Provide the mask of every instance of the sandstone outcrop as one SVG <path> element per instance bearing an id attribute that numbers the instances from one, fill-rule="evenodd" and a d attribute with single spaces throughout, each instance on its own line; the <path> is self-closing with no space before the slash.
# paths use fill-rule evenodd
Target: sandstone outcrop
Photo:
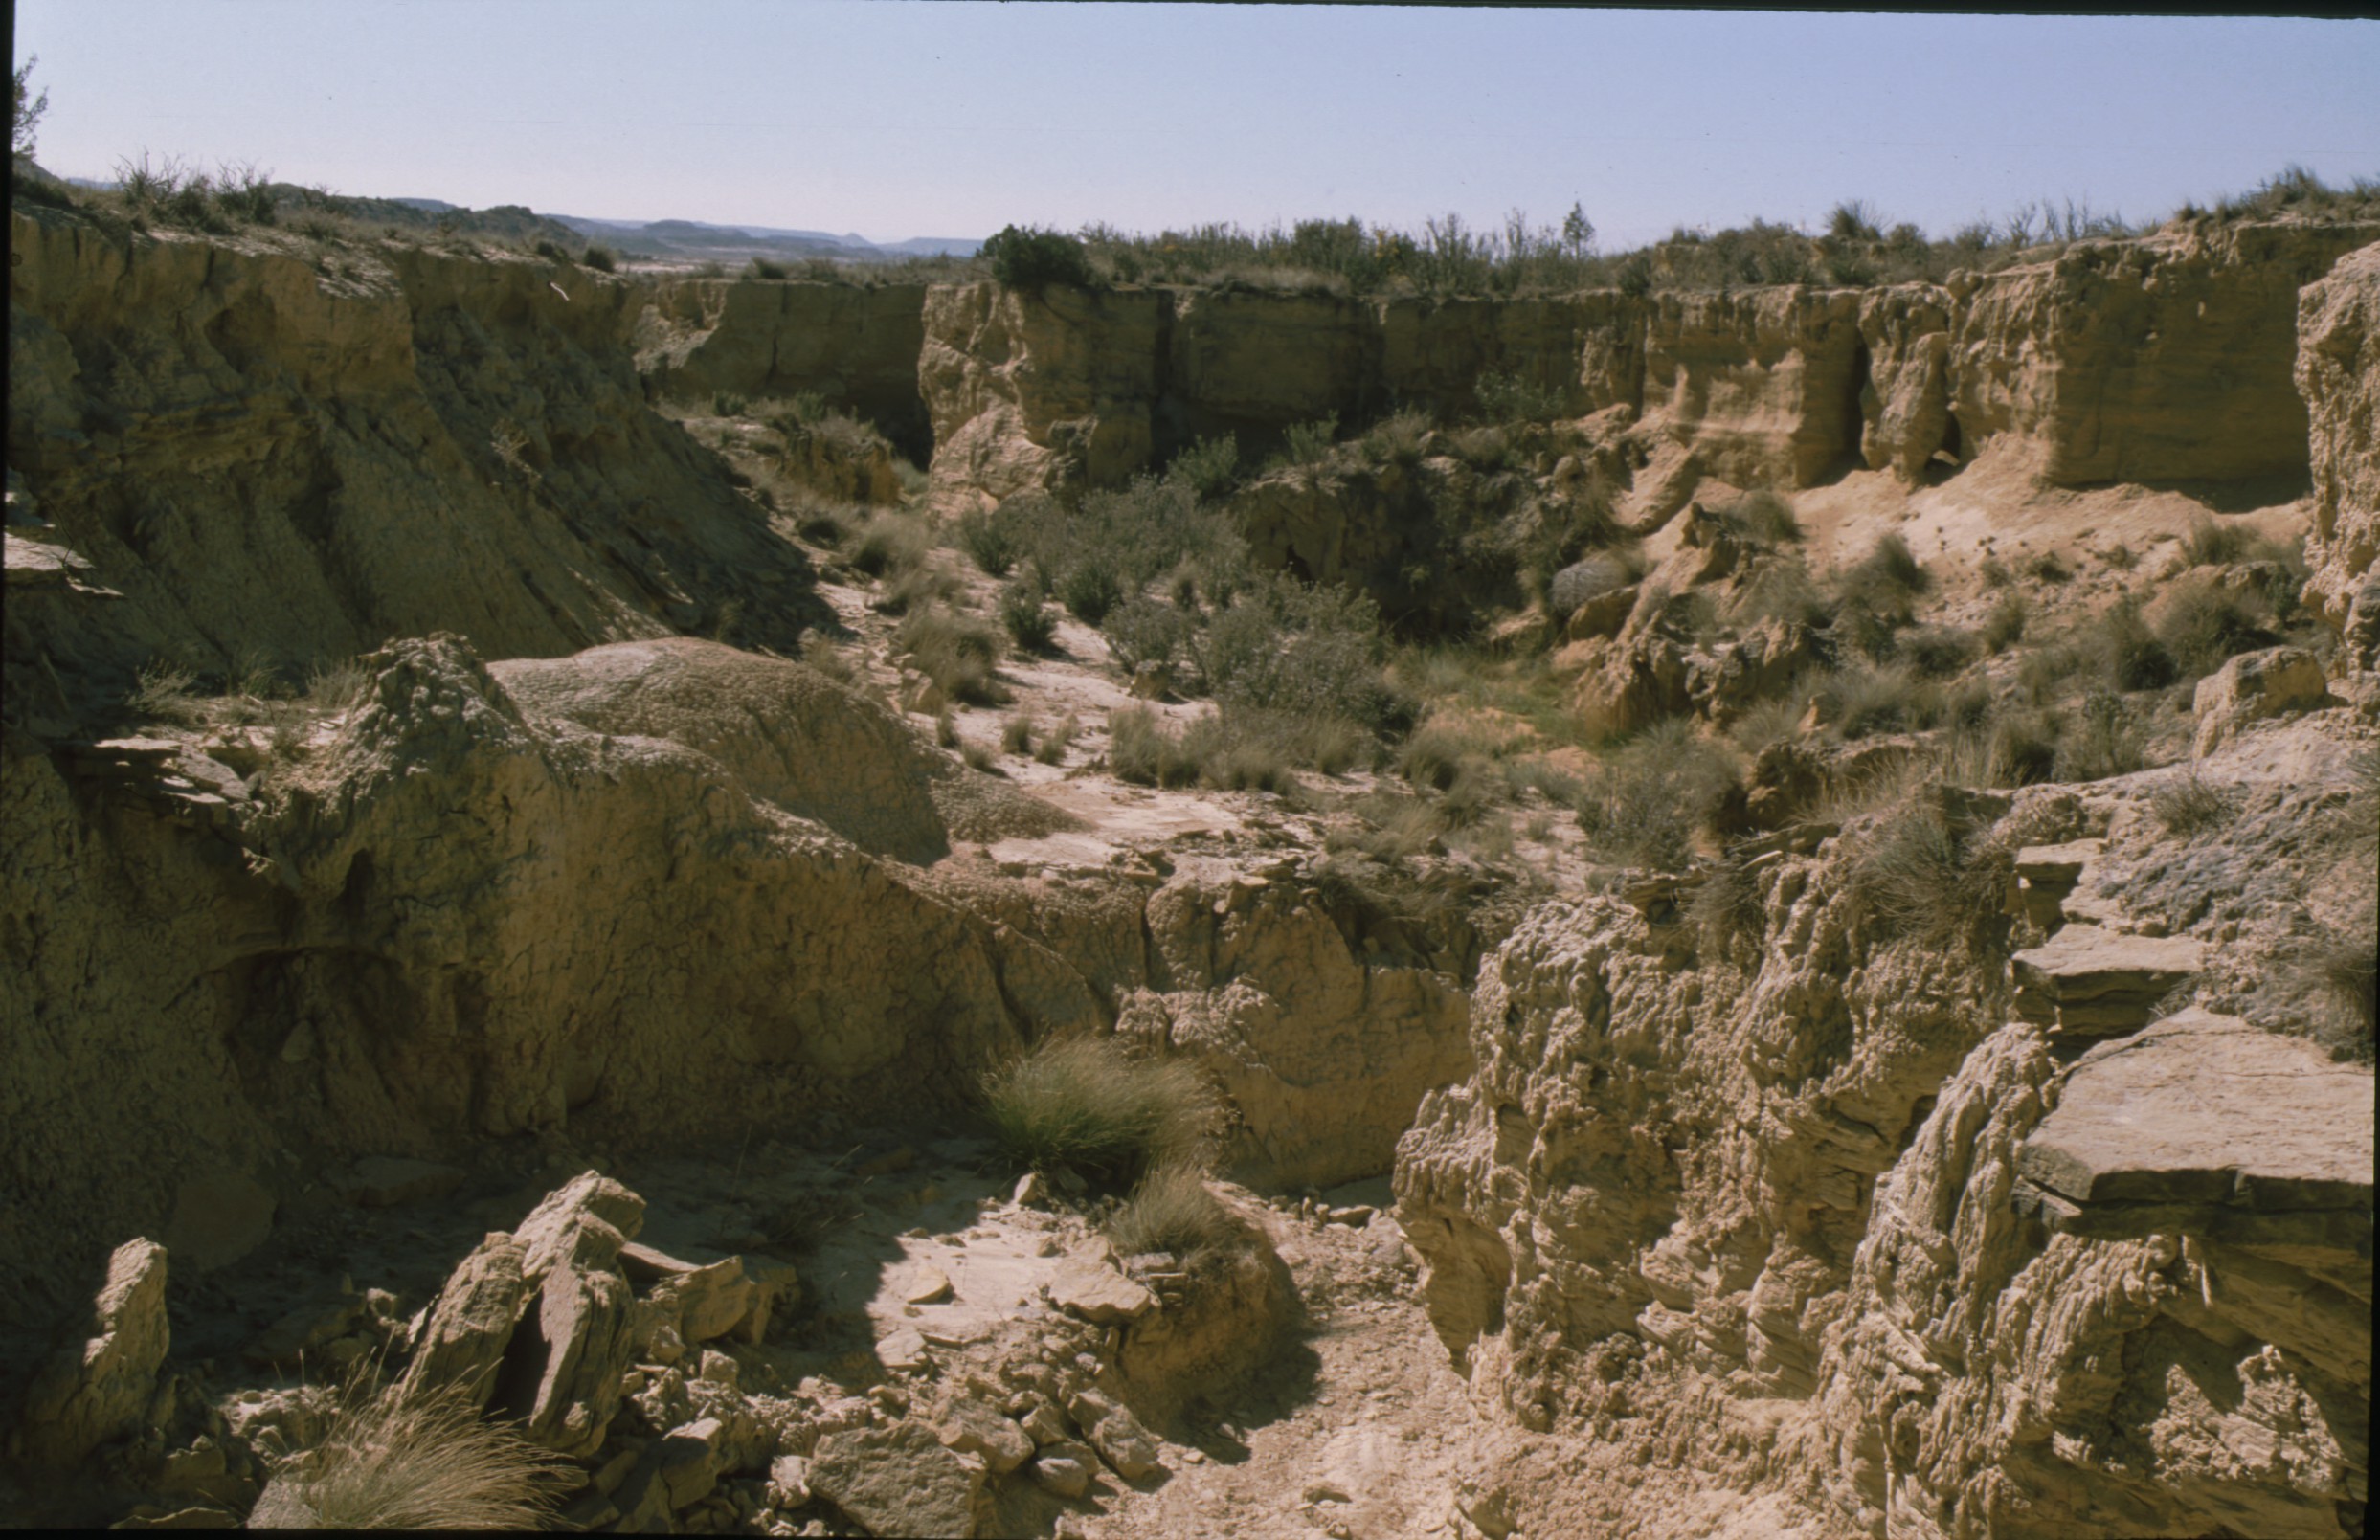
<path id="1" fill-rule="evenodd" d="M 170 1342 L 166 1308 L 167 1251 L 152 1241 L 138 1239 L 125 1242 L 109 1258 L 104 1284 L 91 1304 L 89 1319 L 36 1374 L 26 1390 L 23 1409 L 26 1457 L 39 1466 L 72 1467 L 105 1441 L 141 1429 L 159 1388 L 158 1374 Z"/>
<path id="2" fill-rule="evenodd" d="M 1248 875 L 1203 874 L 1187 867 L 1149 899 L 1146 923 L 1154 958 L 1148 986 L 1122 1000 L 1116 1030 L 1197 1063 L 1214 1077 L 1236 1109 L 1239 1131 L 1225 1157 L 1235 1177 L 1260 1186 L 1326 1186 L 1384 1171 L 1423 1092 L 1465 1073 L 1464 997 L 1459 978 L 1438 970 L 1367 958 L 1336 925 L 1328 899 L 1310 884 Z"/>
<path id="3" fill-rule="evenodd" d="M 2343 257 L 2327 274 L 2300 292 L 2294 377 L 2310 420 L 2310 448 L 2314 480 L 2314 528 L 2306 548 L 2313 570 L 2306 595 L 2333 627 L 2345 633 L 2353 667 L 2380 669 L 2380 591 L 2374 591 L 2375 559 L 2380 557 L 2380 243 Z"/>
<path id="4" fill-rule="evenodd" d="M 641 298 L 633 285 L 579 271 L 559 284 L 542 262 L 462 258 L 388 244 L 349 281 L 329 280 L 296 257 L 182 238 L 113 237 L 78 215 L 22 207 L 11 216 L 10 459 L 47 525 L 11 532 L 74 556 L 85 586 L 116 591 L 103 625 L 78 624 L 66 594 L 9 620 L 11 667 L 44 655 L 69 689 L 120 700 L 152 657 L 220 675 L 247 657 L 293 672 L 375 648 L 390 636 L 453 631 L 494 657 L 554 656 L 604 640 L 716 627 L 732 600 L 746 637 L 789 651 L 820 614 L 805 561 L 729 480 L 718 459 L 645 407 L 628 347 Z"/>
<path id="5" fill-rule="evenodd" d="M 843 411 L 872 424 L 919 465 L 931 457 L 934 441 L 919 392 L 918 363 L 924 341 L 924 286 L 668 277 L 650 281 L 648 306 L 637 317 L 631 339 L 647 391 L 657 399 L 689 398 L 706 402 L 723 391 L 758 399 L 815 393 L 832 410 Z"/>
<path id="6" fill-rule="evenodd" d="M 2307 464 L 2307 411 L 2290 376 L 2297 355 L 2298 287 L 2321 276 L 2343 254 L 2380 235 L 2373 227 L 2274 224 L 2071 245 L 2050 261 L 1956 281 L 1947 380 L 1961 441 L 1972 451 L 1993 435 L 2013 435 L 2027 441 L 2044 480 L 2068 485 L 2122 480 L 2226 480 L 2301 475 Z"/>
<path id="7" fill-rule="evenodd" d="M 1358 300 L 1306 294 L 1054 291 L 1033 300 L 979 285 L 928 291 L 920 384 L 940 444 L 964 446 L 932 471 L 939 500 L 954 507 L 1025 490 L 1116 484 L 1201 435 L 1227 432 L 1261 453 L 1291 424 L 1335 413 L 1343 431 L 1370 422 L 1396 402 L 1455 416 L 1474 409 L 1479 381 L 1493 371 L 1541 391 L 1566 417 L 1625 407 L 1702 474 L 1747 485 L 1806 485 L 1859 461 L 1917 481 L 1940 455 L 1964 463 L 1994 436 L 2016 440 L 2036 475 L 2051 483 L 2296 477 L 2307 467 L 2307 408 L 2293 381 L 2299 288 L 2380 232 L 2370 226 L 2283 223 L 2164 231 L 2139 240 L 2075 242 L 2049 260 L 1953 281 L 1862 291 L 1791 287 L 1634 299 L 1608 291 L 1513 301 Z M 2351 361 L 2362 328 L 2360 301 L 2309 300 L 2333 354 Z M 2326 374 L 2302 388 L 2345 401 Z"/>
<path id="8" fill-rule="evenodd" d="M 1693 450 L 1709 473 L 1740 485 L 1808 485 L 1859 453 L 1864 372 L 1860 296 L 1852 291 L 1821 291 L 1796 287 L 1751 291 L 1740 296 L 1662 295 L 1647 323 L 1643 416 Z"/>

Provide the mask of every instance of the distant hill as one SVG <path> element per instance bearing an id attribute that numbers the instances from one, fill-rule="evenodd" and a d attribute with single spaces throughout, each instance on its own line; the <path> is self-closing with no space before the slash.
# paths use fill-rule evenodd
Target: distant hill
<path id="1" fill-rule="evenodd" d="M 742 263 L 754 257 L 792 261 L 820 258 L 840 262 L 893 261 L 914 257 L 971 256 L 980 245 L 980 240 L 952 237 L 919 237 L 880 245 L 855 234 L 767 227 L 724 225 L 681 219 L 637 222 L 561 214 L 552 217 L 586 237 L 609 243 L 626 256 L 649 260 Z"/>

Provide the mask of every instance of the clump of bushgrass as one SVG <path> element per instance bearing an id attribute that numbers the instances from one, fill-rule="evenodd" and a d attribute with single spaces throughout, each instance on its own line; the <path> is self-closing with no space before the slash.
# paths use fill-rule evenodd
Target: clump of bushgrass
<path id="1" fill-rule="evenodd" d="M 1023 755 L 1031 750 L 1038 725 L 1033 715 L 1027 711 L 1013 713 L 1003 722 L 1000 741 L 1003 751 L 1011 754 Z"/>
<path id="2" fill-rule="evenodd" d="M 140 670 L 134 688 L 125 703 L 140 716 L 188 725 L 199 721 L 204 710 L 195 694 L 196 679 L 191 671 L 169 662 L 154 661 Z"/>
<path id="3" fill-rule="evenodd" d="M 846 556 L 852 567 L 871 577 L 904 573 L 922 566 L 928 559 L 932 546 L 923 522 L 914 515 L 893 511 L 872 513 L 854 532 Z"/>
<path id="4" fill-rule="evenodd" d="M 1124 598 L 1124 587 L 1115 564 L 1104 554 L 1094 551 L 1065 568 L 1054 585 L 1056 596 L 1066 610 L 1086 624 L 1097 627 Z"/>
<path id="5" fill-rule="evenodd" d="M 2179 776 L 2157 788 L 2150 795 L 2150 812 L 2167 834 L 2183 838 L 2225 822 L 2234 810 L 2234 798 L 2228 790 L 2204 779 L 2193 765 Z"/>
<path id="6" fill-rule="evenodd" d="M 2062 781 L 2092 781 L 2130 773 L 2145 765 L 2142 731 L 2121 695 L 2097 688 L 2086 695 L 2073 723 L 2058 744 L 2055 777 Z"/>
<path id="7" fill-rule="evenodd" d="M 2027 574 L 2040 581 L 2053 584 L 2063 584 L 2074 576 L 2054 551 L 2043 551 L 2030 558 L 2025 565 Z"/>
<path id="8" fill-rule="evenodd" d="M 987 774 L 999 774 L 997 757 L 988 746 L 975 740 L 961 740 L 958 750 L 962 762 L 972 769 Z"/>
<path id="9" fill-rule="evenodd" d="M 801 661 L 827 677 L 846 685 L 854 684 L 858 679 L 858 670 L 842 647 L 822 632 L 814 630 L 803 635 L 800 647 Z"/>
<path id="10" fill-rule="evenodd" d="M 1995 656 L 2004 653 L 2023 637 L 2030 616 L 2030 607 L 2019 593 L 2006 592 L 1991 606 L 1980 634 L 1983 644 L 1987 652 Z"/>
<path id="11" fill-rule="evenodd" d="M 1835 706 L 1834 727 L 1844 739 L 1855 739 L 1875 734 L 1912 730 L 1931 725 L 1939 711 L 1939 692 L 1917 677 L 1905 664 L 1853 664 L 1833 673 L 1822 687 Z"/>
<path id="12" fill-rule="evenodd" d="M 1946 627 L 1926 626 L 1909 632 L 1897 638 L 1897 653 L 1922 679 L 1944 679 L 1958 674 L 1975 658 L 1977 647 L 1976 639 L 1971 634 Z"/>
<path id="13" fill-rule="evenodd" d="M 375 1392 L 360 1387 L 347 1394 L 317 1442 L 291 1455 L 266 1484 L 247 1521 L 248 1529 L 511 1529 L 541 1528 L 550 1514 L 563 1462 L 511 1430 L 485 1420 L 458 1387 L 407 1396 L 396 1386 Z"/>
<path id="14" fill-rule="evenodd" d="M 950 699 L 979 705 L 1000 704 L 1002 695 L 993 672 L 1000 653 L 999 634 L 983 621 L 956 614 L 931 603 L 909 610 L 896 631 L 896 643 L 916 669 L 927 676 Z"/>
<path id="15" fill-rule="evenodd" d="M 2115 603 L 2085 628 L 2078 644 L 2079 655 L 2072 660 L 2076 666 L 2092 665 L 2099 676 L 2124 691 L 2158 689 L 2176 681 L 2182 670 L 2169 646 L 2144 621 L 2138 601 L 2128 594 Z"/>
<path id="16" fill-rule="evenodd" d="M 954 574 L 931 563 L 923 563 L 899 571 L 888 580 L 870 607 L 880 613 L 898 615 L 919 607 L 950 600 L 960 592 L 963 586 Z"/>
<path id="17" fill-rule="evenodd" d="M 1221 1124 L 1221 1105 L 1214 1091 L 1193 1066 L 1181 1060 L 1134 1058 L 1111 1037 L 1049 1037 L 986 1075 L 981 1086 L 993 1135 L 1003 1154 L 1018 1166 L 1043 1171 L 1066 1168 L 1090 1179 L 1128 1184 L 1164 1165 L 1200 1166 Z"/>
<path id="18" fill-rule="evenodd" d="M 2165 598 L 2155 636 L 2172 658 L 2182 677 L 2195 678 L 2212 672 L 2236 654 L 2274 644 L 2280 638 L 2271 627 L 2272 608 L 2262 592 L 2255 589 L 2232 590 L 2202 579 L 2179 584 Z"/>
<path id="19" fill-rule="evenodd" d="M 937 746 L 946 749 L 957 749 L 962 741 L 957 729 L 954 715 L 947 705 L 934 714 L 935 737 Z"/>
<path id="20" fill-rule="evenodd" d="M 1978 944 L 2004 930 L 2003 904 L 2011 864 L 2008 852 L 1982 834 L 1963 835 L 1944 812 L 1933 787 L 1920 784 L 1889 807 L 1852 844 L 1851 881 L 1855 902 L 1887 934 L 1939 944 L 1962 937 Z"/>
<path id="21" fill-rule="evenodd" d="M 1758 871 L 1741 848 L 1729 848 L 1714 865 L 1705 868 L 1703 880 L 1687 903 L 1687 914 L 1711 950 L 1724 954 L 1739 937 L 1758 937 L 1763 928 L 1765 893 Z"/>
<path id="22" fill-rule="evenodd" d="M 1742 793 L 1735 757 L 1718 744 L 1697 736 L 1685 719 L 1671 719 L 1656 725 L 1602 762 L 1588 780 L 1581 797 L 1579 819 L 1590 849 L 1606 859 L 1663 869 L 1683 869 L 1692 859 L 1695 835 L 1717 823 L 1730 800 L 1740 801 Z"/>
<path id="23" fill-rule="evenodd" d="M 1187 639 L 1192 622 L 1178 606 L 1136 596 L 1114 608 L 1099 625 L 1113 660 L 1129 677 L 1144 663 L 1169 667 Z"/>
<path id="24" fill-rule="evenodd" d="M 1055 728 L 1043 735 L 1032 755 L 1036 762 L 1048 766 L 1061 765 L 1068 748 L 1081 732 L 1080 720 L 1071 712 L 1067 712 Z"/>
<path id="25" fill-rule="evenodd" d="M 1987 777 L 1996 786 L 2017 786 L 2047 782 L 2055 779 L 2061 723 L 2054 714 L 2038 708 L 2004 710 L 1993 718 L 1986 744 Z"/>
<path id="26" fill-rule="evenodd" d="M 1108 722 L 1110 740 L 1107 768 L 1118 779 L 1136 784 L 1177 788 L 1196 783 L 1198 765 L 1183 749 L 1180 734 L 1167 730 L 1152 707 L 1127 706 L 1111 711 Z"/>
<path id="27" fill-rule="evenodd" d="M 1210 1191 L 1201 1172 L 1191 1165 L 1168 1164 L 1148 1172 L 1103 1227 L 1118 1256 L 1129 1257 L 1157 1253 L 1172 1254 L 1185 1268 L 1233 1248 L 1243 1239 L 1244 1226 Z"/>

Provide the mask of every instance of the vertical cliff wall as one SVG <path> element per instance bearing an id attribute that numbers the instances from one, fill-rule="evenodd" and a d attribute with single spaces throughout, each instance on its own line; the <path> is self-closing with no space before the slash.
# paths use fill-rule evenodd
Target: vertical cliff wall
<path id="1" fill-rule="evenodd" d="M 643 298 L 622 281 L 523 259 L 481 260 L 384 245 L 345 259 L 336 278 L 290 252 L 108 233 L 73 214 L 20 209 L 13 217 L 8 459 L 11 482 L 47 524 L 11 532 L 85 563 L 88 585 L 120 592 L 105 628 L 54 627 L 11 614 L 11 646 L 121 685 L 150 657 L 177 658 L 201 670 L 226 670 L 244 653 L 288 668 L 356 654 L 395 636 L 455 631 L 493 656 L 557 655 L 607 640 L 716 627 L 732 606 L 752 638 L 790 649 L 815 611 L 808 568 L 708 453 L 646 407 L 627 346 Z"/>
<path id="2" fill-rule="evenodd" d="M 683 396 L 704 401 L 724 391 L 752 398 L 792 396 L 809 391 L 876 426 L 901 452 L 922 466 L 932 453 L 932 424 L 919 392 L 918 362 L 924 346 L 924 284 L 873 285 L 727 279 L 667 279 L 656 280 L 632 334 L 637 365 L 656 398 Z"/>
<path id="3" fill-rule="evenodd" d="M 1575 416 L 1624 403 L 1695 455 L 1706 471 L 1740 484 L 1808 485 L 1861 463 L 1918 480 L 1940 455 L 1962 463 L 1993 437 L 2018 441 L 2046 482 L 2289 480 L 2306 474 L 2307 411 L 2296 389 L 2297 291 L 2347 251 L 2380 238 L 2380 227 L 2276 224 L 2167 231 L 2142 240 L 2077 243 L 2047 261 L 1951 281 L 1866 291 L 1790 288 L 1631 298 L 1612 291 L 1524 300 L 1362 300 L 1315 294 L 1056 290 L 1035 299 L 977 285 L 931 291 L 919 386 L 941 441 L 958 448 L 932 475 L 945 503 L 996 499 L 1027 486 L 1104 485 L 1156 464 L 1194 437 L 1228 431 L 1260 454 L 1290 425 L 1335 413 L 1344 430 L 1403 406 L 1453 417 L 1474 411 L 1483 376 L 1514 376 Z"/>
<path id="4" fill-rule="evenodd" d="M 2353 667 L 2380 668 L 2380 579 L 2375 578 L 2375 559 L 2380 557 L 2380 244 L 2343 257 L 2324 278 L 2302 290 L 2298 302 L 2296 380 L 2309 415 L 2314 494 L 2314 528 L 2306 548 L 2313 570 L 2306 596 L 2346 637 Z"/>

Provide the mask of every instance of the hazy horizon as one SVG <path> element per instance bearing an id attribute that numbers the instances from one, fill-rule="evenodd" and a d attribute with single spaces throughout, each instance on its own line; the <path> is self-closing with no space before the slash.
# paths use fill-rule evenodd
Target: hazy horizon
<path id="1" fill-rule="evenodd" d="M 1408 230 L 1450 212 L 1486 228 L 1518 208 L 1543 225 L 1581 204 L 1610 250 L 1761 217 L 1811 228 L 1852 197 L 1937 235 L 2034 200 L 2069 200 L 2140 221 L 2253 187 L 2293 162 L 2336 184 L 2380 172 L 2380 23 L 2362 20 L 1165 5 L 815 4 L 408 0 L 193 6 L 150 0 L 23 0 L 16 12 L 15 64 L 38 55 L 33 84 L 50 94 L 38 159 L 56 173 L 101 179 L 139 155 L 254 165 L 281 180 L 350 192 L 637 222 L 668 219 L 863 234 L 865 239 L 979 238 L 1009 223 L 1140 230 L 1353 216 Z"/>

